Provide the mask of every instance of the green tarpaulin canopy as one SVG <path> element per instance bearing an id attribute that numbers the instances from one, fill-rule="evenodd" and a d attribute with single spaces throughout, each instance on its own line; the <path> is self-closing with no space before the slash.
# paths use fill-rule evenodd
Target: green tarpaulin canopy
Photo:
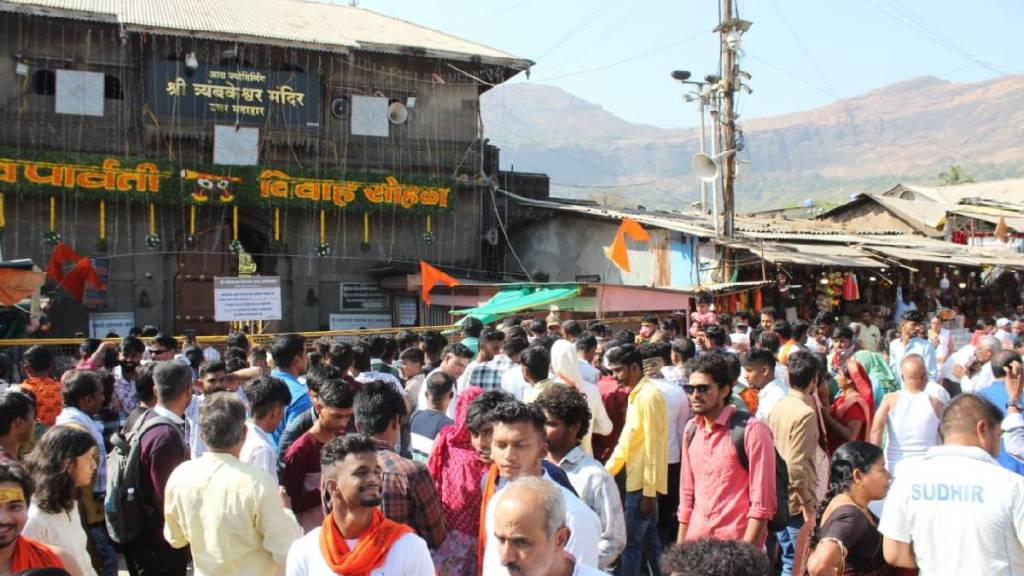
<path id="1" fill-rule="evenodd" d="M 556 302 L 577 297 L 581 288 L 577 285 L 560 286 L 537 287 L 519 286 L 501 290 L 485 303 L 474 308 L 453 311 L 452 314 L 471 316 L 478 318 L 484 323 L 490 323 L 520 311 L 540 308 Z"/>

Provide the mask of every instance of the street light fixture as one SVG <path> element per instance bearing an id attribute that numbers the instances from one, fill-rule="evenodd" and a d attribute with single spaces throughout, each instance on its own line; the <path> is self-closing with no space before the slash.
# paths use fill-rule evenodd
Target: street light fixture
<path id="1" fill-rule="evenodd" d="M 701 195 L 700 205 L 702 214 L 708 213 L 709 206 L 708 191 L 708 183 L 712 184 L 712 206 L 717 206 L 717 187 L 714 176 L 708 176 L 705 163 L 698 162 L 697 158 L 709 158 L 706 152 L 706 137 L 705 108 L 712 105 L 716 87 L 720 79 L 717 75 L 709 74 L 704 77 L 704 81 L 691 80 L 692 74 L 687 70 L 676 70 L 671 73 L 671 77 L 678 82 L 695 86 L 696 90 L 683 95 L 685 102 L 699 102 L 700 130 L 700 152 L 693 160 L 695 173 L 700 183 Z M 712 106 L 712 114 L 714 114 L 714 107 Z M 712 145 L 714 149 L 714 135 Z M 717 213 L 717 207 L 713 211 Z M 714 165 L 713 159 L 710 163 Z"/>

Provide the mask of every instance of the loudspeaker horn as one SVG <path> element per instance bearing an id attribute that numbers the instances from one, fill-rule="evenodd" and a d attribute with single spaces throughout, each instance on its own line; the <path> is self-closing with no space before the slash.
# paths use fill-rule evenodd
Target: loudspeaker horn
<path id="1" fill-rule="evenodd" d="M 407 122 L 409 114 L 406 106 L 400 102 L 394 102 L 389 105 L 388 114 L 389 121 L 393 124 L 397 125 L 401 125 Z"/>
<path id="2" fill-rule="evenodd" d="M 734 152 L 732 149 L 712 156 L 705 153 L 698 153 L 694 155 L 691 164 L 694 174 L 701 180 L 705 182 L 711 182 L 718 178 L 720 174 L 720 165 L 718 161 L 723 157 Z"/>

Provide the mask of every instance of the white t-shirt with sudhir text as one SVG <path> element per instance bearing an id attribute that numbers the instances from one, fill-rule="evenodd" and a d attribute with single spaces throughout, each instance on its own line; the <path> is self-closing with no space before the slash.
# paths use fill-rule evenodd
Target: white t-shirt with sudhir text
<path id="1" fill-rule="evenodd" d="M 930 448 L 924 457 L 902 465 L 889 491 L 879 526 L 880 532 L 889 539 L 912 544 L 921 575 L 966 575 L 1007 576 L 1024 573 L 1024 478 L 1000 466 L 988 453 L 977 447 L 947 445 Z"/>

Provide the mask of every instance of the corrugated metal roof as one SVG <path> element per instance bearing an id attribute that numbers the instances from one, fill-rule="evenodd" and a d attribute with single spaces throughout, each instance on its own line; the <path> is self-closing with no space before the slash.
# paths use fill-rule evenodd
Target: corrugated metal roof
<path id="1" fill-rule="evenodd" d="M 314 49 L 337 50 L 360 50 L 391 53 L 407 53 L 410 48 L 435 56 L 466 60 L 477 56 L 482 61 L 521 70 L 530 67 L 533 63 L 503 51 L 409 22 L 353 6 L 297 0 L 0 0 L 0 11 L 45 14 L 50 16 L 118 22 L 130 29 L 173 32 L 204 37 L 263 40 L 270 44 L 303 45 Z"/>
<path id="2" fill-rule="evenodd" d="M 937 238 L 914 234 L 849 234 L 839 227 L 818 222 L 796 223 L 767 218 L 743 218 L 744 229 L 738 227 L 733 239 L 716 238 L 709 217 L 698 213 L 657 213 L 632 211 L 528 199 L 504 192 L 521 204 L 618 221 L 627 216 L 646 226 L 678 231 L 694 236 L 713 239 L 716 243 L 748 251 L 769 261 L 840 268 L 881 268 L 890 266 L 886 261 L 934 262 L 972 266 L 995 265 L 1024 270 L 1024 255 L 987 250 L 950 243 Z M 864 250 L 876 252 L 874 256 Z"/>
<path id="3" fill-rule="evenodd" d="M 951 213 L 997 225 L 1002 218 L 1006 223 L 1007 227 L 1013 231 L 1019 232 L 1024 231 L 1024 218 L 1020 214 L 991 208 L 982 210 L 982 207 L 972 207 L 968 208 L 959 208 L 954 210 L 950 210 Z"/>
<path id="4" fill-rule="evenodd" d="M 1017 178 L 933 187 L 910 184 L 900 184 L 882 194 L 897 197 L 906 191 L 912 192 L 924 199 L 939 203 L 958 204 L 968 198 L 979 198 L 1019 204 L 1024 203 L 1024 179 Z"/>
<path id="5" fill-rule="evenodd" d="M 750 251 L 769 262 L 844 268 L 884 268 L 889 266 L 885 263 L 860 254 L 852 248 L 848 247 L 797 244 L 766 244 L 760 247 L 751 247 Z"/>
<path id="6" fill-rule="evenodd" d="M 715 295 L 726 295 L 759 288 L 773 284 L 776 282 L 770 281 L 753 281 L 722 283 L 715 283 L 696 286 L 676 286 L 668 287 L 671 289 L 691 293 L 705 292 Z"/>

